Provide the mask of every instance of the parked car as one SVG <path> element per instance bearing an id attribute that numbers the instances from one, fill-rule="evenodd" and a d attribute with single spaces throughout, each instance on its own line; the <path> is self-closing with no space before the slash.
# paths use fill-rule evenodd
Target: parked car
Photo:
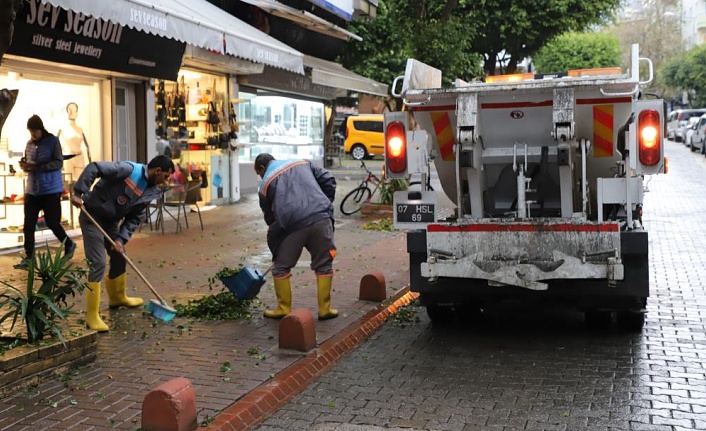
<path id="1" fill-rule="evenodd" d="M 383 118 L 383 114 L 372 114 L 368 115 L 352 115 L 347 118 L 346 123 L 344 147 L 344 151 L 350 154 L 354 159 L 361 160 L 375 155 L 384 155 L 384 135 L 383 131 L 384 127 Z"/>
<path id="2" fill-rule="evenodd" d="M 699 121 L 701 117 L 691 117 L 688 121 L 688 123 L 685 134 L 684 139 L 684 144 L 689 147 L 690 147 L 692 151 L 695 151 L 694 147 L 691 144 L 691 138 L 695 130 L 696 126 Z"/>
<path id="3" fill-rule="evenodd" d="M 681 109 L 670 112 L 667 118 L 667 138 L 675 140 L 677 142 L 685 142 L 684 140 L 688 119 L 692 117 L 699 117 L 706 113 L 706 109 Z"/>
<path id="4" fill-rule="evenodd" d="M 706 154 L 706 147 L 705 143 L 706 139 L 706 114 L 703 114 L 695 125 L 689 138 L 688 144 L 692 151 L 699 150 L 701 154 Z"/>

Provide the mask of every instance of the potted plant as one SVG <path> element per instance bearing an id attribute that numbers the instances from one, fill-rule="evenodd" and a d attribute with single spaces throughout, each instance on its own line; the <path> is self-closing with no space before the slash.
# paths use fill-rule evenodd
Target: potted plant
<path id="1" fill-rule="evenodd" d="M 11 330 L 13 330 L 18 320 L 22 320 L 25 326 L 27 343 L 34 343 L 42 340 L 47 336 L 55 337 L 65 344 L 61 323 L 66 321 L 68 315 L 73 314 L 73 303 L 69 305 L 67 299 L 83 292 L 87 287 L 88 268 L 72 265 L 67 257 L 63 255 L 63 246 L 59 248 L 53 257 L 47 245 L 47 252 L 36 252 L 36 261 L 30 259 L 30 264 L 26 270 L 27 274 L 26 283 L 22 289 L 8 282 L 0 280 L 5 289 L 0 294 L 0 310 L 5 311 L 0 317 L 0 324 L 11 319 Z M 19 334 L 11 339 L 16 340 L 23 339 Z"/>
<path id="2" fill-rule="evenodd" d="M 392 205 L 394 193 L 397 191 L 403 191 L 408 189 L 408 183 L 406 179 L 386 179 L 381 182 L 380 187 L 380 191 L 379 200 L 381 204 Z"/>

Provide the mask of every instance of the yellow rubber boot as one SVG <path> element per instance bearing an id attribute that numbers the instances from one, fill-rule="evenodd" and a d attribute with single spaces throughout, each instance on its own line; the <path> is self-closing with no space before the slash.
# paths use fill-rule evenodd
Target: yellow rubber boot
<path id="1" fill-rule="evenodd" d="M 88 282 L 89 289 L 85 289 L 87 303 L 86 312 L 86 317 L 85 321 L 88 328 L 99 332 L 105 332 L 109 330 L 109 328 L 102 320 L 99 315 L 100 303 L 100 296 L 101 282 Z"/>
<path id="2" fill-rule="evenodd" d="M 275 310 L 266 310 L 263 315 L 268 318 L 278 319 L 282 318 L 291 312 L 292 297 L 290 280 L 291 274 L 290 274 L 282 278 L 275 278 L 275 285 L 274 287 L 277 299 L 278 305 Z"/>
<path id="3" fill-rule="evenodd" d="M 109 308 L 116 308 L 122 306 L 133 308 L 143 305 L 143 299 L 134 297 L 128 297 L 126 294 L 126 273 L 124 273 L 114 279 L 110 279 L 107 274 L 105 278 L 106 287 L 109 297 Z"/>
<path id="4" fill-rule="evenodd" d="M 328 275 L 317 275 L 317 294 L 319 311 L 318 309 L 318 320 L 325 320 L 332 319 L 338 316 L 338 310 L 331 308 L 331 290 L 333 274 Z"/>

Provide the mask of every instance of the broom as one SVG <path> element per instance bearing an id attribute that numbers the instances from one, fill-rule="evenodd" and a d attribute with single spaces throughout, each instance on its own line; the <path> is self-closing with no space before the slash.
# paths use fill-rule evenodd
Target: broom
<path id="1" fill-rule="evenodd" d="M 153 299 L 145 305 L 145 310 L 158 319 L 167 322 L 171 321 L 176 316 L 177 312 L 176 310 L 168 306 L 166 302 L 124 252 L 123 251 L 122 256 L 131 267 L 139 276 L 155 296 L 159 300 Z M 92 216 L 87 211 L 83 205 L 81 205 L 81 209 L 88 218 L 99 230 L 114 248 L 115 246 L 115 242 Z"/>

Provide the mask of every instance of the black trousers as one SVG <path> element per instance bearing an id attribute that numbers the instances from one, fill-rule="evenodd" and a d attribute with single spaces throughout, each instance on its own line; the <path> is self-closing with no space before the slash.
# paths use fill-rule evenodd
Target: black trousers
<path id="1" fill-rule="evenodd" d="M 46 226 L 52 231 L 59 241 L 64 242 L 65 246 L 71 243 L 71 242 L 61 224 L 61 194 L 54 194 L 38 196 L 26 194 L 24 198 L 24 248 L 28 258 L 33 256 L 35 245 L 35 231 L 40 211 L 43 211 Z"/>

